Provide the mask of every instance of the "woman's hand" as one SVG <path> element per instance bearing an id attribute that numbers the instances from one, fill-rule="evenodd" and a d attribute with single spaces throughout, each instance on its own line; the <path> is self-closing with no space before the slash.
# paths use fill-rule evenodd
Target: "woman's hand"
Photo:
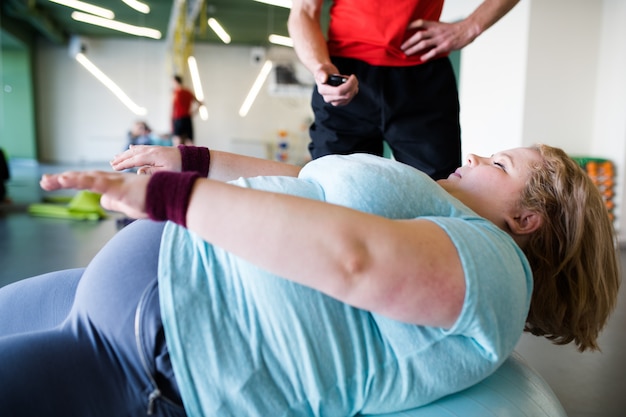
<path id="1" fill-rule="evenodd" d="M 138 219 L 148 217 L 145 210 L 145 204 L 147 187 L 150 177 L 145 175 L 136 175 L 98 171 L 81 172 L 77 171 L 70 171 L 57 174 L 44 174 L 40 181 L 40 186 L 45 190 L 49 191 L 61 189 L 69 189 L 88 190 L 102 195 L 100 202 L 105 209 L 121 212 L 130 217 Z"/>
<path id="2" fill-rule="evenodd" d="M 113 169 L 119 171 L 128 169 L 137 168 L 137 174 L 152 174 L 159 171 L 168 171 L 181 172 L 182 168 L 182 162 L 180 150 L 176 147 L 149 145 L 136 145 L 131 147 L 119 155 L 116 155 L 110 163 Z"/>

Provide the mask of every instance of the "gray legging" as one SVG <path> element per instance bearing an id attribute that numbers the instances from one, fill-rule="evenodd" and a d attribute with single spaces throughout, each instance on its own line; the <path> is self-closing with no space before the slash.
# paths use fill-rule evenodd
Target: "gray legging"
<path id="1" fill-rule="evenodd" d="M 159 309 L 157 278 L 158 256 L 163 224 L 149 221 L 136 221 L 119 232 L 103 248 L 86 268 L 54 272 L 25 280 L 0 288 L 0 415 L 15 416 L 133 416 L 150 414 L 158 416 L 185 416 L 166 346 Z"/>

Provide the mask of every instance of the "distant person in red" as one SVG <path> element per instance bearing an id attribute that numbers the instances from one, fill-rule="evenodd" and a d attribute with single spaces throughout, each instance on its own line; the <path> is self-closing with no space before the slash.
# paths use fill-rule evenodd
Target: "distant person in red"
<path id="1" fill-rule="evenodd" d="M 173 97 L 172 126 L 173 132 L 173 136 L 172 140 L 174 147 L 180 144 L 193 145 L 193 132 L 192 115 L 199 107 L 202 103 L 198 100 L 192 92 L 183 86 L 182 76 L 176 75 L 172 78 L 174 82 Z"/>

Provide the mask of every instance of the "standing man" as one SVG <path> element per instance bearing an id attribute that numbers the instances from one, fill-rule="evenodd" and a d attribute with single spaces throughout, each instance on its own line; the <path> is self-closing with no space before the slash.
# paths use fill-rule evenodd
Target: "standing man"
<path id="1" fill-rule="evenodd" d="M 174 75 L 173 80 L 174 84 L 173 95 L 172 123 L 173 135 L 172 142 L 174 146 L 181 144 L 188 145 L 192 145 L 194 137 L 193 132 L 192 114 L 196 111 L 202 103 L 199 101 L 191 91 L 184 87 L 181 75 Z"/>
<path id="2" fill-rule="evenodd" d="M 420 169 L 435 179 L 445 178 L 460 164 L 461 149 L 458 94 L 455 76 L 447 54 L 465 47 L 512 9 L 519 0 L 485 0 L 464 20 L 453 23 L 439 22 L 444 0 L 334 0 L 330 9 L 330 23 L 326 40 L 320 25 L 323 0 L 293 0 L 288 25 L 297 55 L 314 76 L 316 84 L 312 97 L 312 108 L 316 118 L 310 128 L 311 141 L 309 149 L 313 159 L 329 154 L 346 154 L 360 152 L 383 155 L 383 140 L 389 144 L 395 159 Z M 339 82 L 329 83 L 329 75 L 345 74 Z"/>

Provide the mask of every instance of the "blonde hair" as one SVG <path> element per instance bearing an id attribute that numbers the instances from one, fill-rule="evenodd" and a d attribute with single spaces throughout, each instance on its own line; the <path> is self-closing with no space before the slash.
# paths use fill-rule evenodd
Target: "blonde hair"
<path id="1" fill-rule="evenodd" d="M 522 193 L 521 206 L 540 214 L 543 220 L 542 226 L 530 239 L 524 250 L 533 269 L 534 289 L 525 331 L 548 338 L 556 344 L 563 345 L 574 341 L 580 351 L 599 350 L 597 339 L 615 306 L 620 282 L 617 244 L 613 225 L 601 194 L 584 170 L 560 149 L 544 145 L 536 145 L 535 149 L 542 155 L 542 163 L 533 169 L 526 187 Z"/>

